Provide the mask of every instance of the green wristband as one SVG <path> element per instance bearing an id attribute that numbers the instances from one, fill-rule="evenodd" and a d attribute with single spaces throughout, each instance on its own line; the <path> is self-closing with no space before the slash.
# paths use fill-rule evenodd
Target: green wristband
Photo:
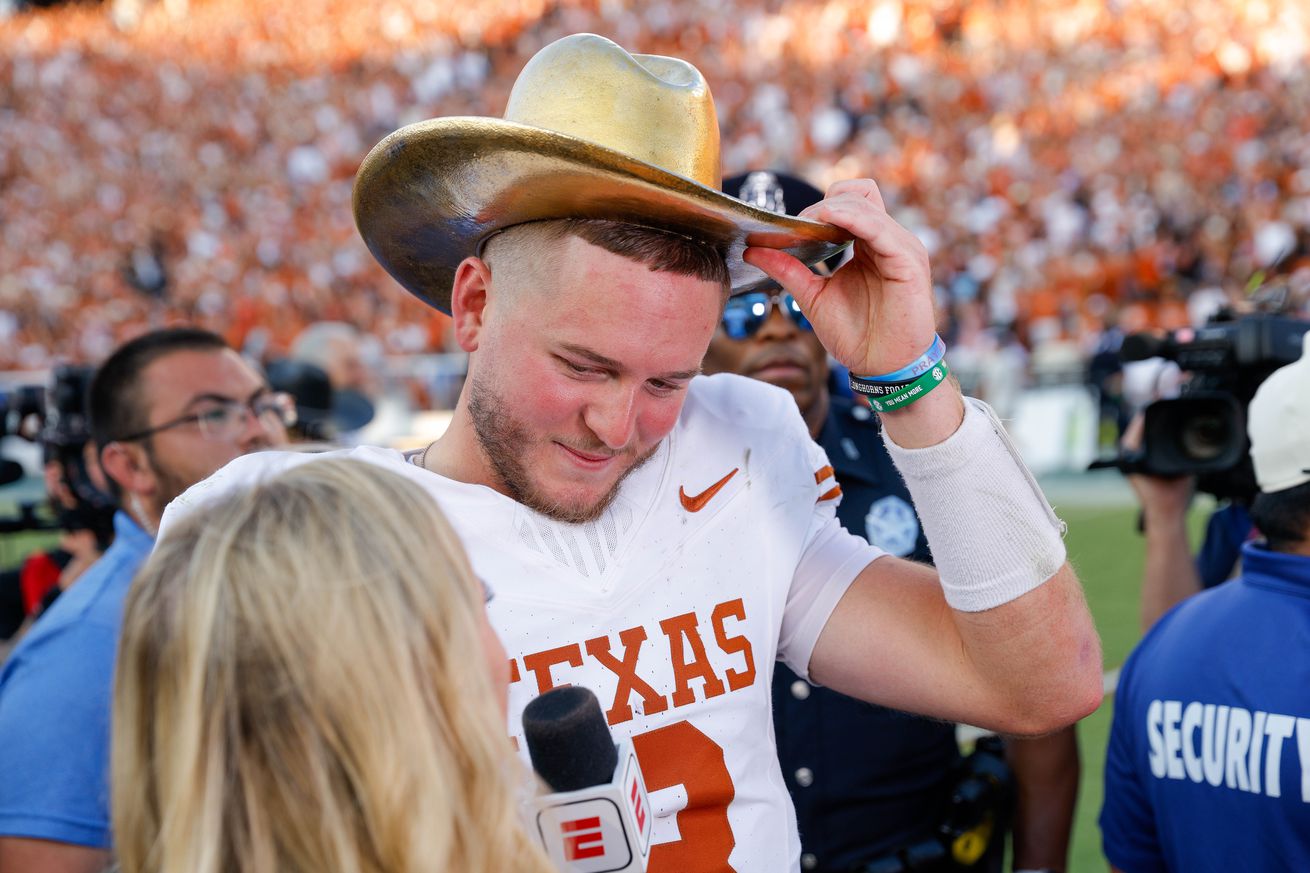
<path id="1" fill-rule="evenodd" d="M 915 380 L 894 393 L 878 397 L 865 395 L 869 407 L 876 412 L 888 412 L 905 407 L 920 399 L 944 381 L 949 373 L 947 363 L 943 360 Z"/>

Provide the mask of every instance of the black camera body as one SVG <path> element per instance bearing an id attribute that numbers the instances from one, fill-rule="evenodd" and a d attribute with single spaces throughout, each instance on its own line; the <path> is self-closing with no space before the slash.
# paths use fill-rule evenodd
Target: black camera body
<path id="1" fill-rule="evenodd" d="M 35 529 L 91 530 L 104 546 L 112 539 L 112 517 L 116 501 L 92 483 L 84 454 L 90 435 L 86 403 L 94 370 L 90 367 L 68 365 L 55 368 L 49 387 L 29 385 L 19 387 L 8 393 L 0 392 L 0 436 L 18 436 L 41 445 L 45 462 L 58 462 L 75 504 L 57 508 L 57 517 L 48 522 L 36 514 L 33 507 L 20 507 L 20 516 L 14 519 L 0 519 L 0 532 Z M 11 460 L 0 458 L 0 486 L 23 477 L 22 466 Z"/>
<path id="2" fill-rule="evenodd" d="M 1164 477 L 1196 476 L 1198 490 L 1226 499 L 1249 501 L 1257 492 L 1246 429 L 1246 410 L 1259 385 L 1276 369 L 1300 359 L 1302 339 L 1310 323 L 1278 315 L 1254 314 L 1233 320 L 1225 312 L 1202 328 L 1178 331 L 1164 338 L 1140 335 L 1126 338 L 1119 355 L 1125 362 L 1157 357 L 1173 361 L 1190 376 L 1177 398 L 1156 401 L 1145 408 L 1142 450 L 1136 454 L 1118 459 L 1115 465 L 1125 472 Z"/>

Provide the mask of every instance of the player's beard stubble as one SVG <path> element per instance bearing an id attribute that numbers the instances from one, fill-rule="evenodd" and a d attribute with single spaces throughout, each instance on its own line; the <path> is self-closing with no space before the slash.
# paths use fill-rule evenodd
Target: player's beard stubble
<path id="1" fill-rule="evenodd" d="M 652 457 L 659 446 L 658 442 L 641 455 L 636 455 L 607 492 L 589 504 L 566 504 L 546 492 L 533 477 L 528 465 L 524 463 L 525 449 L 541 441 L 523 422 L 512 415 L 510 404 L 502 403 L 486 385 L 474 379 L 469 388 L 468 410 L 477 440 L 505 494 L 526 507 L 561 522 L 579 524 L 596 520 L 614 500 L 623 481 Z M 587 444 L 570 446 L 582 451 L 602 453 L 608 451 L 602 443 L 594 440 Z"/>

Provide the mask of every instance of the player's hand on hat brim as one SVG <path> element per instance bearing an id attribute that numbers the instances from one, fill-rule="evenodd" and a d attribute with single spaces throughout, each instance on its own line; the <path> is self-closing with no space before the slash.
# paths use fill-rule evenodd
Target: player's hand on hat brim
<path id="1" fill-rule="evenodd" d="M 796 298 L 826 349 L 852 372 L 863 375 L 878 375 L 892 372 L 914 361 L 930 347 L 935 333 L 934 303 L 928 255 L 920 240 L 890 217 L 875 182 L 867 179 L 841 181 L 830 187 L 824 200 L 802 211 L 799 216 L 845 229 L 854 236 L 853 257 L 830 277 L 816 275 L 799 260 L 780 250 L 750 246 L 744 253 L 745 261 L 769 275 Z"/>

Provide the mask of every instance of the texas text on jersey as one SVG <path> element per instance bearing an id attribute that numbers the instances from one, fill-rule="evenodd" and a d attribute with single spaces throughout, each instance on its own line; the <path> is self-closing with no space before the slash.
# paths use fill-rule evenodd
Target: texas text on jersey
<path id="1" fill-rule="evenodd" d="M 654 873 L 795 870 L 800 851 L 794 816 L 777 760 L 770 711 L 772 663 L 780 658 L 804 677 L 811 651 L 832 609 L 858 572 L 883 553 L 842 529 L 834 514 L 839 492 L 825 453 L 812 441 L 789 393 L 750 379 L 723 375 L 694 379 L 677 426 L 649 461 L 624 482 L 616 499 L 595 522 L 576 526 L 549 520 L 485 486 L 456 482 L 419 469 L 394 451 L 363 447 L 344 454 L 398 470 L 433 492 L 464 541 L 475 570 L 497 592 L 489 612 L 511 658 L 510 729 L 519 742 L 521 709 L 537 694 L 562 684 L 583 685 L 598 694 L 615 735 L 632 738 L 656 814 L 650 869 Z M 185 506 L 206 500 L 206 492 L 324 456 L 264 452 L 239 459 L 178 500 Z"/>

